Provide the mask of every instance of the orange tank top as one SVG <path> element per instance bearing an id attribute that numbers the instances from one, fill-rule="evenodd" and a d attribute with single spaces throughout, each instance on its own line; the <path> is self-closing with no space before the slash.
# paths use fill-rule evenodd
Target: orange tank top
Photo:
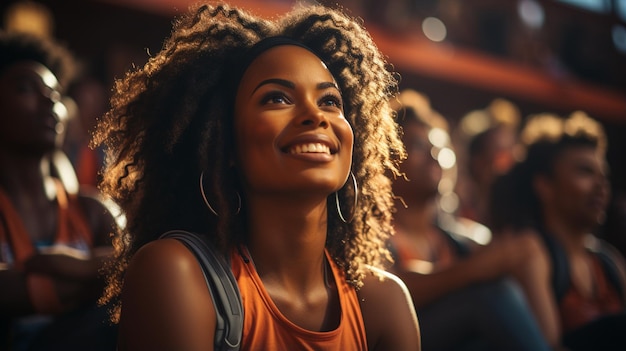
<path id="1" fill-rule="evenodd" d="M 609 282 L 603 270 L 599 259 L 592 254 L 596 293 L 593 298 L 587 298 L 582 295 L 574 285 L 570 285 L 569 289 L 560 302 L 560 312 L 562 324 L 564 332 L 572 331 L 600 317 L 611 314 L 623 312 L 625 306 L 622 302 L 615 288 Z"/>
<path id="2" fill-rule="evenodd" d="M 334 330 L 326 332 L 317 332 L 304 329 L 289 321 L 278 309 L 267 292 L 251 261 L 246 262 L 236 249 L 231 256 L 231 265 L 241 293 L 244 312 L 244 324 L 242 345 L 241 350 L 326 350 L 349 351 L 367 350 L 366 334 L 357 295 L 355 289 L 347 283 L 342 271 L 335 264 L 326 251 L 327 257 L 337 286 L 341 311 L 341 318 L 339 326 Z"/>
<path id="3" fill-rule="evenodd" d="M 5 193 L 0 187 L 0 261 L 20 271 L 24 269 L 24 263 L 37 252 L 39 246 L 33 243 L 20 216 Z M 60 181 L 56 181 L 58 213 L 56 235 L 53 242 L 44 246 L 52 246 L 61 245 L 74 249 L 82 254 L 89 255 L 92 245 L 93 237 L 92 232 L 83 213 L 80 209 L 77 198 L 67 194 Z M 56 292 L 52 279 L 45 275 L 29 273 L 27 282 L 32 301 L 36 311 L 46 314 L 57 313 L 63 310 Z"/>

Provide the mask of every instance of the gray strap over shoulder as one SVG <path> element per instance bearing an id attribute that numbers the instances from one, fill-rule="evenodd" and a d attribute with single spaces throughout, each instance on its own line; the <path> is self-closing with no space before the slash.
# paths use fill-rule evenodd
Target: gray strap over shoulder
<path id="1" fill-rule="evenodd" d="M 160 238 L 173 238 L 182 242 L 196 257 L 201 267 L 216 310 L 217 320 L 215 335 L 215 350 L 232 351 L 239 350 L 242 338 L 243 324 L 243 309 L 240 292 L 237 283 L 226 258 L 222 255 L 205 239 L 196 233 L 174 229 L 163 234 Z"/>

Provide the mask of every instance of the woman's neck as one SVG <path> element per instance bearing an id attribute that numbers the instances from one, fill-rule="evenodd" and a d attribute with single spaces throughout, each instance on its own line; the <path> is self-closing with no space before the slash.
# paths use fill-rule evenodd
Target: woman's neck
<path id="1" fill-rule="evenodd" d="M 570 251 L 579 251 L 585 249 L 585 238 L 589 235 L 591 228 L 582 227 L 554 216 L 544 216 L 544 226 L 549 235 L 553 235 L 555 237 Z"/>
<path id="2" fill-rule="evenodd" d="M 314 202 L 303 199 L 292 201 L 285 198 L 268 197 L 247 199 L 248 228 L 247 239 L 248 248 L 257 268 L 259 274 L 265 282 L 266 278 L 265 274 L 271 271 L 271 279 L 275 279 L 295 281 L 305 285 L 309 283 L 311 277 L 319 277 L 320 270 L 323 266 L 324 252 L 327 234 L 327 211 L 326 200 Z"/>
<path id="3" fill-rule="evenodd" d="M 23 155 L 17 155 L 13 153 L 0 152 L 0 163 L 2 170 L 0 173 L 0 185 L 10 194 L 20 194 L 21 197 L 25 194 L 45 194 L 45 180 L 50 177 L 49 168 L 44 166 L 47 158 L 43 157 L 23 157 Z"/>

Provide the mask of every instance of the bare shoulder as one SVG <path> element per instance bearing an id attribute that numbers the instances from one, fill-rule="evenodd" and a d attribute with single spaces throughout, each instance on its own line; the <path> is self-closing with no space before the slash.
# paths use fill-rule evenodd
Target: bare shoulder
<path id="1" fill-rule="evenodd" d="M 392 273 L 375 268 L 371 268 L 371 273 L 364 280 L 364 284 L 358 293 L 365 325 L 370 350 L 420 350 L 420 338 L 418 322 L 414 306 L 407 288 L 403 281 Z"/>
<path id="2" fill-rule="evenodd" d="M 200 267 L 194 255 L 181 243 L 174 239 L 161 239 L 149 243 L 140 248 L 129 263 L 122 292 L 122 308 L 119 329 L 119 350 L 147 349 L 152 350 L 213 350 L 213 342 L 216 316 L 212 300 Z"/>

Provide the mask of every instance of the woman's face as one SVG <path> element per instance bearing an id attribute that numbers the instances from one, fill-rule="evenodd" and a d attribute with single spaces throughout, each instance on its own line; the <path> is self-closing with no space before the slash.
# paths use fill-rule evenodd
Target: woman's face
<path id="1" fill-rule="evenodd" d="M 21 62 L 8 67 L 0 76 L 0 142 L 6 147 L 17 148 L 24 151 L 43 152 L 52 150 L 59 141 L 59 136 L 63 131 L 64 126 L 62 121 L 67 115 L 67 111 L 60 101 L 61 97 L 59 84 L 54 74 L 47 67 L 35 62 Z"/>
<path id="2" fill-rule="evenodd" d="M 603 221 L 609 199 L 609 184 L 606 173 L 606 164 L 596 153 L 592 147 L 571 147 L 562 152 L 554 165 L 552 177 L 548 178 L 548 183 L 544 190 L 544 206 L 552 206 L 557 214 L 565 221 L 592 228 Z"/>
<path id="3" fill-rule="evenodd" d="M 516 135 L 513 129 L 504 126 L 500 126 L 488 131 L 486 135 L 483 135 L 484 143 L 482 151 L 473 156 L 470 162 L 474 179 L 478 183 L 484 185 L 492 184 L 497 177 L 508 172 L 515 162 L 514 151 L 516 140 Z"/>
<path id="4" fill-rule="evenodd" d="M 351 127 L 344 117 L 342 96 L 333 77 L 324 64 L 316 55 L 301 47 L 290 45 L 282 45 L 267 50 L 254 60 L 243 76 L 237 92 L 235 104 L 235 135 L 238 165 L 247 193 L 264 193 L 323 192 L 325 196 L 341 188 L 346 181 L 350 170 L 353 144 L 353 133 Z"/>
<path id="5" fill-rule="evenodd" d="M 428 128 L 416 122 L 408 121 L 403 127 L 403 135 L 402 139 L 407 152 L 407 159 L 403 161 L 400 167 L 401 172 L 405 173 L 409 181 L 399 178 L 394 181 L 393 188 L 396 195 L 402 196 L 405 201 L 409 201 L 419 198 L 419 200 L 432 198 L 438 194 L 438 184 L 442 177 L 442 168 L 432 155 L 433 146 L 428 137 Z"/>

